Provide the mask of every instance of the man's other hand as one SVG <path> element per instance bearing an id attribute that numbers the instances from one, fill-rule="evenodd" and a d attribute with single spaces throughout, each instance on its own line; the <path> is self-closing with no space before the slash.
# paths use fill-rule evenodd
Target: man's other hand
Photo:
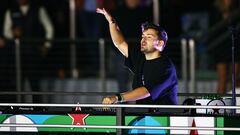
<path id="1" fill-rule="evenodd" d="M 108 97 L 105 97 L 102 102 L 104 104 L 114 104 L 118 102 L 118 100 L 117 96 L 112 96 Z"/>

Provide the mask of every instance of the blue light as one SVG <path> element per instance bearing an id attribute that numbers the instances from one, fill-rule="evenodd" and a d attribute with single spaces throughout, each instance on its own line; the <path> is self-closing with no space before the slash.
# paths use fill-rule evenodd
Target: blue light
<path id="1" fill-rule="evenodd" d="M 160 123 L 155 120 L 150 116 L 147 116 L 139 120 L 137 120 L 131 125 L 134 126 L 161 126 L 161 123 Z M 127 133 L 132 134 L 140 134 L 138 133 L 143 134 L 157 134 L 166 135 L 166 134 L 165 130 L 154 130 L 148 129 L 144 130 L 140 129 L 132 129 Z"/>

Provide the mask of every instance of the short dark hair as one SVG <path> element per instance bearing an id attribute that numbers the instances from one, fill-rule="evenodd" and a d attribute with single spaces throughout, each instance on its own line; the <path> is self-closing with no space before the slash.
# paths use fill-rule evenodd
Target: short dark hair
<path id="1" fill-rule="evenodd" d="M 161 25 L 157 25 L 153 23 L 147 22 L 143 23 L 141 26 L 142 32 L 148 29 L 153 29 L 157 31 L 158 33 L 158 38 L 164 41 L 164 48 L 168 39 L 167 32 L 161 27 L 159 26 Z"/>

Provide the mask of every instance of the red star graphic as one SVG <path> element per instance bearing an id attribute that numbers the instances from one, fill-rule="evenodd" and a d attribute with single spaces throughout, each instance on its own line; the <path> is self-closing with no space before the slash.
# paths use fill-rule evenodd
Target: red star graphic
<path id="1" fill-rule="evenodd" d="M 85 125 L 85 120 L 84 122 L 85 118 L 90 114 L 67 114 L 73 119 L 72 124 L 73 125 Z"/>

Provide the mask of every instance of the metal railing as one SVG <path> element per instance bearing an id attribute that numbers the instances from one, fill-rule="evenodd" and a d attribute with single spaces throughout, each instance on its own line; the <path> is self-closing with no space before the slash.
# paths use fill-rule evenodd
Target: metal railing
<path id="1" fill-rule="evenodd" d="M 98 107 L 108 108 L 112 108 L 110 107 L 117 108 L 119 111 L 118 110 L 116 114 L 117 118 L 117 124 L 116 126 L 102 125 L 65 125 L 53 124 L 49 125 L 49 124 L 44 125 L 36 124 L 20 124 L 10 123 L 0 124 L 0 127 L 39 127 L 60 128 L 104 128 L 117 129 L 117 135 L 121 135 L 123 133 L 121 129 L 152 129 L 159 130 L 163 129 L 170 130 L 204 130 L 211 131 L 209 130 L 218 131 L 240 131 L 240 128 L 236 127 L 198 127 L 178 126 L 167 126 L 169 127 L 163 126 L 122 126 L 123 123 L 119 122 L 119 121 L 123 119 L 121 113 L 120 113 L 122 108 L 164 108 L 185 109 L 214 109 L 240 109 L 240 106 L 197 106 L 189 105 L 191 106 L 175 105 L 128 105 L 116 104 L 112 105 L 96 104 L 24 104 L 4 103 L 6 104 L 0 103 L 0 107 L 1 106 L 7 107 L 5 106 L 14 107 L 18 106 L 23 107 L 73 107 L 95 107 L 100 108 Z"/>
<path id="2" fill-rule="evenodd" d="M 169 46 L 166 46 L 166 50 L 171 59 L 175 59 L 174 63 L 176 66 L 178 71 L 182 72 L 180 74 L 183 85 L 180 95 L 183 93 L 197 93 L 196 88 L 196 45 L 194 39 L 182 39 L 178 40 L 174 39 L 168 41 Z M 99 71 L 97 71 L 98 76 L 94 76 L 100 80 L 100 90 L 95 93 L 109 93 L 105 90 L 107 89 L 107 84 L 106 82 L 109 75 L 107 75 L 110 70 L 106 69 L 109 67 L 105 64 L 109 62 L 107 57 L 111 57 L 109 54 L 109 50 L 114 50 L 110 47 L 113 47 L 111 39 L 78 39 L 74 40 L 61 38 L 61 39 L 48 40 L 53 43 L 53 47 L 61 44 L 72 45 L 76 48 L 80 46 L 88 46 L 84 43 L 92 43 L 98 46 L 98 55 L 93 55 L 94 59 L 98 59 L 99 65 Z M 31 94 L 36 95 L 40 95 L 56 93 L 56 94 L 65 93 L 64 91 L 54 92 L 50 91 L 38 92 L 33 90 L 32 92 L 27 92 L 23 90 L 21 85 L 23 85 L 21 78 L 21 48 L 20 50 L 21 43 L 19 39 L 16 39 L 14 43 L 15 43 L 15 56 L 16 64 L 15 62 L 16 70 L 16 92 L 12 92 L 10 91 L 8 95 L 17 94 L 18 98 L 17 102 L 20 102 L 21 95 L 29 95 Z M 84 59 L 83 56 L 80 57 L 76 55 L 78 54 L 72 55 L 72 53 L 80 53 L 73 49 L 70 49 L 69 62 L 70 60 L 69 67 L 72 67 L 72 62 L 77 61 L 79 58 Z M 46 40 L 44 39 L 22 39 L 23 41 L 32 43 L 36 43 L 41 42 Z M 136 43 L 137 45 L 138 40 L 136 39 L 129 39 L 128 41 L 131 43 Z M 6 90 L 1 90 L 0 95 L 7 94 Z M 70 68 L 70 73 L 75 72 L 76 68 Z M 55 57 L 60 59 L 63 57 L 57 56 L 52 56 Z M 81 95 L 85 95 L 80 92 L 75 91 Z M 95 95 L 94 92 L 88 92 L 91 94 Z M 184 94 L 187 96 L 191 96 L 191 94 Z M 76 79 L 76 77 L 80 75 L 76 75 L 75 77 L 71 76 Z M 71 94 L 75 92 L 70 93 L 66 92 L 66 94 Z M 67 49 L 62 48 L 66 51 Z M 87 91 L 83 93 L 88 93 Z M 111 92 L 108 94 L 112 94 Z M 70 46 L 67 47 L 71 48 Z M 175 47 L 177 48 L 170 48 Z M 178 50 L 181 49 L 181 51 Z M 64 53 L 66 52 L 61 52 Z"/>
<path id="3" fill-rule="evenodd" d="M 182 39 L 181 42 L 182 66 L 182 73 L 183 87 L 186 91 L 188 93 L 196 93 L 196 78 L 195 74 L 196 70 L 195 66 L 196 64 L 196 58 L 195 49 L 196 47 L 194 39 Z M 189 88 L 188 86 L 188 79 L 190 83 L 190 84 Z M 188 63 L 189 60 L 189 65 Z M 187 77 L 190 76 L 189 78 Z"/>

